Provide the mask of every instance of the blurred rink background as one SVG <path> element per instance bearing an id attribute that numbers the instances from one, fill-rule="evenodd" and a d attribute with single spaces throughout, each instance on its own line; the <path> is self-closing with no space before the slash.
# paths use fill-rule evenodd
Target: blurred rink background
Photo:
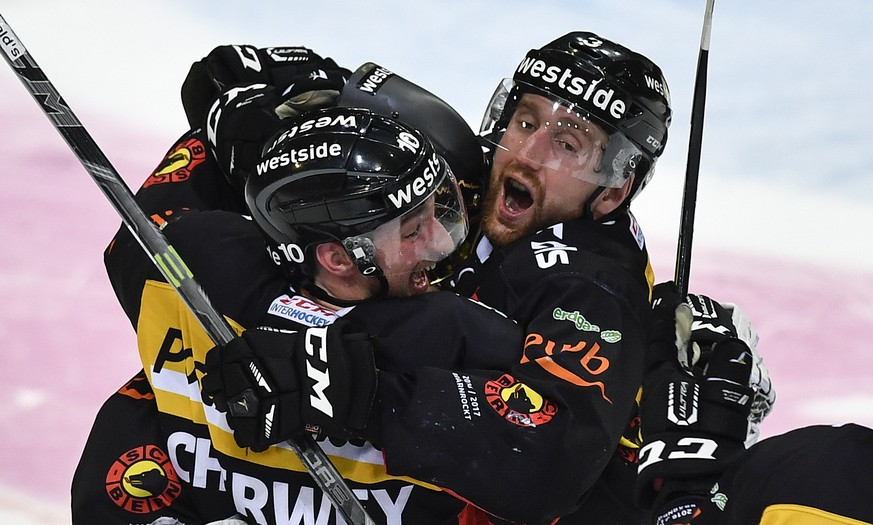
<path id="1" fill-rule="evenodd" d="M 761 428 L 765 437 L 807 424 L 855 422 L 873 426 L 873 391 L 866 379 L 873 367 L 873 249 L 870 242 L 873 219 L 873 103 L 869 95 L 873 59 L 862 51 L 873 48 L 873 5 L 863 0 L 834 0 L 823 13 L 820 2 L 775 0 L 766 4 L 742 0 L 716 5 L 710 59 L 707 108 L 690 289 L 742 306 L 754 323 L 778 394 L 777 407 Z M 186 127 L 178 92 L 190 64 L 219 44 L 305 45 L 351 69 L 370 59 L 433 91 L 457 108 L 475 129 L 498 79 L 510 75 L 525 53 L 571 30 L 592 30 L 646 54 L 663 68 L 672 92 L 675 115 L 667 149 L 651 184 L 633 206 L 649 242 L 658 282 L 672 278 L 686 160 L 692 92 L 704 5 L 702 0 L 551 1 L 489 0 L 478 2 L 324 1 L 316 5 L 301 2 L 155 1 L 135 4 L 95 0 L 84 3 L 2 0 L 1 13 L 134 191 Z M 114 297 L 102 266 L 102 251 L 120 223 L 113 209 L 9 68 L 0 75 L 0 166 L 3 172 L 0 212 L 0 336 L 3 345 L 0 376 L 6 399 L 0 406 L 0 513 L 2 521 L 37 525 L 69 522 L 69 484 L 91 424 L 103 400 L 140 368 L 132 329 Z"/>

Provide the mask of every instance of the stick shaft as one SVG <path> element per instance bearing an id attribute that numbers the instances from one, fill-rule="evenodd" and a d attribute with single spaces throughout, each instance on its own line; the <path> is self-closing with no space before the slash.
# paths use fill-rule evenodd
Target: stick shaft
<path id="1" fill-rule="evenodd" d="M 714 0 L 707 0 L 698 59 L 694 89 L 688 154 L 676 262 L 674 279 L 678 289 L 683 296 L 687 294 L 691 260 L 692 243 L 703 135 L 709 48 Z"/>

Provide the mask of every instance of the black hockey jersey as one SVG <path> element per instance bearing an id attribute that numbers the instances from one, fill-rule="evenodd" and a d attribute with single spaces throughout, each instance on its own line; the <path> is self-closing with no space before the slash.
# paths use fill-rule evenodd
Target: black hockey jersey
<path id="1" fill-rule="evenodd" d="M 647 325 L 650 321 L 650 296 L 653 277 L 642 234 L 634 218 L 629 212 L 609 221 L 577 220 L 554 225 L 500 250 L 492 250 L 486 239 L 477 246 L 477 259 L 459 274 L 458 289 L 502 311 L 520 324 L 525 334 L 524 355 L 503 380 L 508 385 L 522 384 L 555 406 L 549 422 L 537 429 L 537 443 L 555 447 L 552 454 L 530 447 L 530 457 L 550 461 L 550 469 L 531 467 L 524 483 L 552 496 L 562 509 L 560 523 L 639 523 L 642 515 L 633 504 L 632 491 L 636 473 L 636 456 L 639 447 L 637 397 L 643 375 Z M 564 436 L 560 446 L 550 434 Z"/>

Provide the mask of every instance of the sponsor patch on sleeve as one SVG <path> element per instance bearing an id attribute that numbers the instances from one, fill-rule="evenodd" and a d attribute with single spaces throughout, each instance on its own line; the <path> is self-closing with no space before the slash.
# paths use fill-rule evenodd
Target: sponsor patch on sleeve
<path id="1" fill-rule="evenodd" d="M 337 318 L 337 314 L 304 297 L 297 295 L 292 297 L 286 294 L 274 299 L 267 312 L 272 315 L 290 320 L 311 327 L 319 327 L 326 326 L 334 322 Z"/>
<path id="2" fill-rule="evenodd" d="M 641 251 L 645 245 L 645 239 L 641 228 L 633 215 L 628 211 L 628 216 L 630 220 L 630 232 L 633 237 L 636 241 Z"/>

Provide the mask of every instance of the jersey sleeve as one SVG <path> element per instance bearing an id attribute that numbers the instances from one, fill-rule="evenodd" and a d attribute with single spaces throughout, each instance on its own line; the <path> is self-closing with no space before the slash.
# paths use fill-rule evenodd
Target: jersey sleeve
<path id="1" fill-rule="evenodd" d="M 146 179 L 136 193 L 136 200 L 147 214 L 161 214 L 168 210 L 181 210 L 185 209 L 234 211 L 240 213 L 245 213 L 246 209 L 242 195 L 232 188 L 206 146 L 205 132 L 198 129 L 184 134 L 168 151 L 156 168 Z"/>
<path id="2" fill-rule="evenodd" d="M 175 246 L 186 263 L 203 254 L 236 253 L 241 248 L 252 247 L 251 243 L 237 248 L 225 239 L 214 239 L 218 244 L 210 246 L 198 239 L 202 233 L 194 231 L 189 237 L 183 230 L 194 230 L 204 221 L 202 217 L 180 228 L 179 234 L 167 226 L 186 215 L 198 212 L 222 210 L 239 214 L 244 212 L 245 206 L 241 196 L 234 192 L 205 146 L 204 131 L 192 129 L 177 140 L 154 170 L 135 193 L 135 201 L 163 232 L 170 242 L 180 239 L 184 246 Z M 139 297 L 146 279 L 164 281 L 162 275 L 126 226 L 122 224 L 104 252 L 104 264 L 116 295 L 134 326 L 139 312 Z M 223 217 L 214 225 L 203 231 L 220 231 L 222 221 L 238 222 L 229 215 Z M 255 236 L 252 241 L 257 242 L 263 237 Z M 216 290 L 224 290 L 225 286 L 217 286 Z M 240 236 L 240 231 L 236 230 L 233 235 Z M 262 248 L 258 245 L 258 256 Z M 209 277 L 198 275 L 198 279 Z"/>
<path id="3" fill-rule="evenodd" d="M 163 232 L 200 286 L 207 291 L 210 301 L 219 313 L 232 318 L 244 326 L 253 326 L 260 322 L 270 301 L 287 289 L 287 281 L 280 269 L 266 257 L 263 236 L 251 221 L 237 213 L 221 211 L 189 211 L 180 215 L 178 219 L 166 225 Z M 129 232 L 120 232 L 103 257 L 111 284 L 126 314 L 135 328 L 139 319 L 143 291 L 147 281 L 166 282 L 149 257 Z"/>

